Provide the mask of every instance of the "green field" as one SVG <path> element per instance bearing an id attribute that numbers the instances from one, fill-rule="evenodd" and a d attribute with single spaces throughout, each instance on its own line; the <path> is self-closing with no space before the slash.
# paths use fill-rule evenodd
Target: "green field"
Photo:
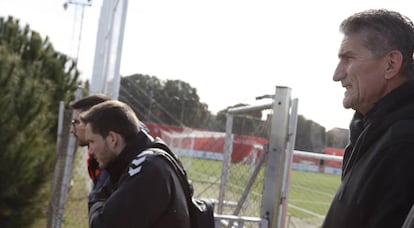
<path id="1" fill-rule="evenodd" d="M 304 220 L 311 221 L 315 224 L 320 224 L 321 219 L 326 213 L 330 202 L 339 184 L 340 180 L 340 176 L 317 173 L 297 171 L 293 170 L 291 173 L 290 187 L 288 195 L 288 216 Z M 189 177 L 193 181 L 195 190 L 195 197 L 218 199 L 219 193 L 222 169 L 222 162 L 209 160 L 182 158 L 182 161 L 188 172 Z M 83 161 L 79 157 L 80 153 L 78 153 L 73 174 L 73 185 L 70 191 L 65 209 L 65 215 L 63 219 L 63 223 L 64 227 L 87 227 L 87 202 L 88 190 L 85 185 L 87 176 Z M 250 164 L 232 163 L 229 172 L 229 180 L 225 187 L 225 200 L 230 202 L 237 203 L 241 196 L 250 175 L 251 168 Z M 244 205 L 239 215 L 246 216 L 259 217 L 262 197 L 263 181 L 264 172 L 262 168 L 252 188 L 247 201 Z M 223 207 L 223 214 L 232 214 L 234 210 L 234 205 Z M 45 226 L 33 226 L 36 228 Z"/>
<path id="2" fill-rule="evenodd" d="M 288 215 L 299 218 L 321 220 L 326 214 L 332 199 L 340 183 L 340 176 L 335 175 L 292 170 L 288 195 Z M 186 167 L 188 171 L 190 179 L 192 179 L 195 187 L 195 196 L 200 197 L 213 198 L 218 199 L 219 188 L 221 179 L 220 178 L 222 170 L 222 163 L 218 161 L 194 159 L 183 158 L 183 163 Z M 240 198 L 249 177 L 251 168 L 249 164 L 244 164 L 232 163 L 229 174 L 229 179 L 226 185 L 225 196 L 225 200 L 237 202 Z M 241 215 L 250 216 L 259 216 L 262 197 L 263 181 L 264 172 L 262 168 L 251 190 L 249 198 L 249 204 L 243 208 Z M 232 214 L 234 207 L 224 207 L 224 212 Z"/>
<path id="3" fill-rule="evenodd" d="M 288 203 L 288 213 L 296 217 L 302 218 L 321 217 L 325 217 L 331 201 L 340 183 L 340 176 L 336 175 L 299 171 L 293 170 L 291 173 L 291 183 L 289 188 Z"/>

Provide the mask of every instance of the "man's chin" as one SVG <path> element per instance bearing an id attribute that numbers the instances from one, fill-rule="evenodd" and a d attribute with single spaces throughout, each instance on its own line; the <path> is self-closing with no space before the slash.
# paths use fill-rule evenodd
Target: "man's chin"
<path id="1" fill-rule="evenodd" d="M 344 98 L 343 101 L 343 106 L 345 109 L 349 109 L 353 107 L 347 98 Z"/>

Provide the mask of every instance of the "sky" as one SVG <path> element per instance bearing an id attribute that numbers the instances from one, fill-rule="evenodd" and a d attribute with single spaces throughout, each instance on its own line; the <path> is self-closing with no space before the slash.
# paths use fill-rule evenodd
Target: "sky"
<path id="1" fill-rule="evenodd" d="M 342 37 L 338 28 L 342 20 L 354 13 L 368 9 L 383 8 L 397 11 L 414 20 L 413 2 L 405 0 L 350 0 L 344 1 L 304 0 L 274 1 L 260 0 L 129 0 L 121 62 L 120 75 L 125 76 L 137 73 L 155 76 L 162 80 L 181 80 L 187 82 L 196 89 L 201 101 L 207 104 L 213 114 L 235 104 L 242 103 L 253 105 L 269 101 L 258 101 L 254 98 L 267 94 L 274 94 L 277 86 L 285 86 L 291 88 L 292 99 L 298 98 L 298 113 L 314 121 L 329 130 L 334 127 L 347 128 L 354 112 L 344 109 L 342 105 L 344 90 L 339 83 L 332 80 L 332 76 L 338 61 L 337 53 Z M 0 17 L 12 16 L 20 20 L 22 26 L 28 24 L 32 30 L 38 31 L 43 37 L 48 36 L 56 50 L 78 59 L 82 80 L 90 79 L 92 74 L 97 30 L 102 0 L 91 0 L 91 6 L 82 7 L 81 4 L 69 4 L 65 11 L 63 4 L 69 0 L 0 0 Z M 84 3 L 88 0 L 77 0 Z"/>

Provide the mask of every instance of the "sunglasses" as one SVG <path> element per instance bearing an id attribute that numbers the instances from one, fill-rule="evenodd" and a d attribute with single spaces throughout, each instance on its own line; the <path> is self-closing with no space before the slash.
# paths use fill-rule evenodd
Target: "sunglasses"
<path id="1" fill-rule="evenodd" d="M 71 122 L 72 126 L 74 127 L 78 124 L 80 124 L 80 121 L 77 119 L 72 119 Z"/>

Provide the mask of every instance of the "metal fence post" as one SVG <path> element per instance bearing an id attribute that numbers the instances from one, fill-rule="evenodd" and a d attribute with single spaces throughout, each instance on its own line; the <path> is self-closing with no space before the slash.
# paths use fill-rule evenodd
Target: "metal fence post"
<path id="1" fill-rule="evenodd" d="M 63 108 L 60 104 L 59 117 L 58 123 L 64 123 L 58 128 L 57 149 L 57 156 L 53 176 L 51 187 L 51 196 L 49 204 L 47 227 L 50 228 L 60 228 L 62 223 L 67 193 L 69 191 L 74 154 L 76 149 L 76 140 L 72 134 L 70 134 L 70 122 L 73 117 L 73 112 L 69 115 L 61 115 L 66 112 L 61 110 L 65 108 Z M 82 92 L 82 88 L 78 88 L 75 95 L 76 99 L 80 99 Z"/>
<path id="2" fill-rule="evenodd" d="M 222 214 L 223 210 L 224 195 L 225 189 L 225 185 L 227 181 L 229 169 L 231 161 L 231 158 L 233 143 L 232 127 L 233 123 L 233 116 L 227 112 L 226 117 L 226 132 L 224 150 L 223 164 L 222 171 L 220 186 L 219 196 L 218 203 L 218 210 L 217 210 L 219 214 Z"/>
<path id="3" fill-rule="evenodd" d="M 277 86 L 273 106 L 273 113 L 270 138 L 267 164 L 265 172 L 261 213 L 261 217 L 269 219 L 269 227 L 274 228 L 278 227 L 278 221 L 282 192 L 282 182 L 284 174 L 284 164 L 288 137 L 288 130 L 291 89 L 287 87 L 281 87 Z"/>
<path id="4" fill-rule="evenodd" d="M 284 227 L 287 209 L 287 205 L 288 195 L 290 183 L 290 176 L 291 166 L 293 158 L 294 149 L 296 136 L 297 123 L 297 119 L 298 99 L 293 99 L 291 106 L 291 113 L 289 117 L 288 142 L 286 149 L 286 153 L 284 169 L 284 173 L 282 185 L 282 193 L 281 198 L 283 199 L 280 205 L 279 218 L 279 227 Z"/>

